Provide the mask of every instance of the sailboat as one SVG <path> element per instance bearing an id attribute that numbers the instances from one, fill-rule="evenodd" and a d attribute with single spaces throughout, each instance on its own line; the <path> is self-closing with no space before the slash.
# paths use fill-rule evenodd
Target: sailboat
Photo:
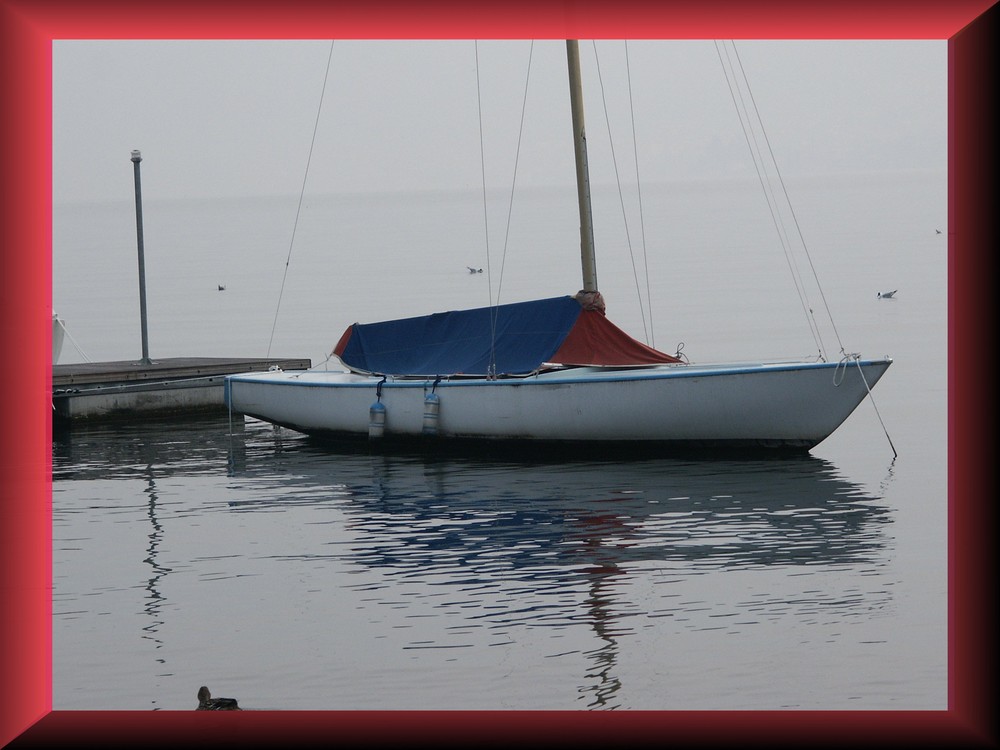
<path id="1" fill-rule="evenodd" d="M 227 376 L 225 398 L 231 411 L 318 437 L 365 439 L 382 443 L 422 441 L 491 444 L 513 441 L 521 445 L 652 447 L 658 449 L 758 449 L 805 452 L 822 442 L 849 417 L 891 365 L 891 358 L 864 359 L 854 354 L 838 362 L 804 361 L 693 364 L 637 341 L 608 320 L 597 281 L 578 45 L 574 39 L 566 41 L 581 229 L 582 290 L 572 295 L 349 326 L 333 350 L 344 370 L 272 371 Z"/>

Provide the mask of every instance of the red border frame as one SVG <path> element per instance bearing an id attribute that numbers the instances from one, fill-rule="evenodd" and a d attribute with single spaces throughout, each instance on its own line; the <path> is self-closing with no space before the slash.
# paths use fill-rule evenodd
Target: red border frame
<path id="1" fill-rule="evenodd" d="M 442 745 L 452 738 L 516 741 L 527 735 L 538 742 L 570 739 L 621 743 L 654 736 L 662 741 L 718 743 L 733 738 L 780 744 L 850 743 L 996 744 L 994 661 L 995 615 L 992 466 L 993 458 L 991 371 L 970 354 L 994 343 L 990 251 L 995 245 L 995 44 L 998 14 L 991 0 L 658 0 L 531 0 L 326 1 L 151 0 L 147 1 L 0 0 L 0 100 L 2 104 L 0 254 L 0 350 L 10 354 L 0 385 L 0 604 L 0 744 L 20 747 L 170 743 L 193 739 L 200 743 L 283 744 L 309 738 L 338 742 L 412 742 L 417 737 Z M 245 712 L 241 713 L 52 711 L 50 323 L 46 312 L 51 306 L 51 40 L 81 38 L 526 38 L 795 38 L 948 39 L 949 80 L 949 658 L 948 709 L 943 711 L 663 712 Z"/>

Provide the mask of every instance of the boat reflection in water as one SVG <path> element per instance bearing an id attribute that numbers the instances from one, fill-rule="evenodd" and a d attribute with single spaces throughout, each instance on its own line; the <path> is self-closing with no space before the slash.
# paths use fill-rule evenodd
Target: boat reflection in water
<path id="1" fill-rule="evenodd" d="M 884 559 L 884 529 L 891 516 L 879 499 L 840 477 L 832 464 L 809 455 L 767 460 L 708 459 L 562 460 L 558 462 L 358 453 L 277 431 L 272 445 L 288 471 L 271 496 L 230 502 L 230 507 L 244 512 L 303 502 L 329 502 L 331 491 L 347 499 L 341 506 L 351 538 L 346 555 L 351 562 L 377 573 L 378 580 L 349 584 L 368 591 L 383 587 L 387 579 L 403 585 L 439 588 L 441 593 L 413 594 L 412 609 L 420 611 L 420 596 L 448 598 L 454 616 L 492 631 L 495 644 L 532 628 L 571 629 L 586 624 L 593 634 L 582 654 L 588 664 L 579 699 L 591 708 L 613 708 L 621 680 L 615 673 L 620 639 L 636 633 L 635 621 L 669 617 L 695 630 L 706 625 L 704 593 L 680 604 L 671 598 L 649 601 L 635 599 L 631 587 L 682 584 L 707 573 L 727 571 L 787 571 L 870 568 Z M 807 595 L 743 593 L 732 633 L 753 622 L 786 617 L 844 616 L 848 619 L 885 605 L 886 592 L 819 590 L 813 587 Z M 249 456 L 235 470 L 250 475 L 262 469 L 258 460 Z M 318 492 L 289 494 L 288 487 L 310 485 Z M 445 648 L 450 642 L 445 632 L 433 644 Z M 398 590 L 391 606 L 401 607 Z"/>
<path id="2" fill-rule="evenodd" d="M 657 562 L 661 569 L 696 566 L 711 568 L 865 562 L 878 555 L 878 524 L 890 520 L 878 498 L 840 477 L 833 464 L 810 455 L 761 460 L 710 459 L 562 460 L 558 462 L 452 457 L 331 451 L 328 444 L 275 429 L 272 459 L 280 460 L 281 474 L 273 475 L 274 462 L 261 462 L 246 442 L 233 449 L 231 468 L 235 475 L 277 479 L 269 496 L 229 502 L 231 509 L 242 510 L 331 500 L 326 490 L 350 499 L 341 506 L 359 542 L 354 557 L 368 565 L 402 570 L 478 563 L 494 568 L 501 559 L 512 571 Z M 315 496 L 301 491 L 303 485 L 316 488 Z"/>
<path id="3" fill-rule="evenodd" d="M 174 527 L 154 515 L 155 482 L 170 476 L 175 515 L 286 513 L 301 538 L 278 556 L 250 547 L 245 554 L 259 566 L 305 561 L 316 576 L 313 590 L 365 596 L 366 607 L 396 609 L 388 618 L 423 618 L 425 639 L 402 648 L 443 648 L 522 642 L 539 629 L 564 630 L 568 651 L 585 665 L 577 693 L 581 703 L 593 708 L 615 708 L 622 676 L 617 665 L 622 641 L 647 628 L 701 629 L 708 626 L 714 603 L 705 588 L 717 573 L 769 574 L 770 589 L 748 591 L 738 575 L 726 577 L 728 616 L 710 622 L 736 634 L 754 624 L 783 617 L 849 619 L 885 605 L 888 593 L 812 585 L 805 597 L 799 584 L 774 583 L 807 572 L 872 570 L 886 559 L 886 526 L 892 515 L 879 498 L 841 477 L 833 464 L 809 455 L 769 459 L 516 460 L 480 457 L 372 454 L 364 450 L 345 451 L 252 420 L 231 434 L 225 421 L 211 420 L 200 426 L 123 426 L 72 432 L 56 437 L 54 468 L 55 479 L 142 478 L 149 503 L 151 583 L 170 573 L 154 559 Z M 215 497 L 178 501 L 179 477 L 219 476 Z M 164 615 L 159 597 L 149 614 L 159 627 Z"/>

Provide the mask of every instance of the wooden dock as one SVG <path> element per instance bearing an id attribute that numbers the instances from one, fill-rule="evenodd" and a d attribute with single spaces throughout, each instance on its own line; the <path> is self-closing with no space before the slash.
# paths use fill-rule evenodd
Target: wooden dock
<path id="1" fill-rule="evenodd" d="M 311 360 L 302 358 L 281 359 L 213 358 L 186 357 L 182 358 L 158 358 L 147 364 L 137 361 L 120 361 L 54 365 L 52 369 L 53 420 L 62 421 L 152 418 L 163 418 L 225 412 L 224 384 L 226 375 L 277 368 L 285 370 L 307 370 L 311 365 Z"/>

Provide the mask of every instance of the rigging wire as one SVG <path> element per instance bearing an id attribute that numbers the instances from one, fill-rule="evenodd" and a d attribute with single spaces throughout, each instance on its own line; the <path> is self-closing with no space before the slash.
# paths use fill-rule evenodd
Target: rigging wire
<path id="1" fill-rule="evenodd" d="M 324 96 L 326 91 L 335 40 L 331 40 L 326 69 L 318 105 L 314 127 L 301 187 L 284 270 L 281 283 L 266 356 L 270 357 L 271 348 L 273 341 L 286 280 L 288 273 L 295 236 L 303 201 L 305 189 L 319 125 Z"/>
<path id="2" fill-rule="evenodd" d="M 649 345 L 655 348 L 655 337 L 653 325 L 652 297 L 650 288 L 648 255 L 646 242 L 642 195 L 642 184 L 639 173 L 639 163 L 632 88 L 631 69 L 628 51 L 628 43 L 626 39 L 624 44 L 627 81 L 630 106 L 630 114 L 632 133 L 633 154 L 635 165 L 641 248 L 646 284 L 646 302 L 649 314 Z"/>
<path id="3" fill-rule="evenodd" d="M 644 333 L 648 342 L 649 338 L 646 320 L 646 312 L 642 305 L 638 273 L 628 223 L 621 182 L 611 129 L 611 122 L 609 117 L 606 97 L 597 49 L 596 40 L 592 40 L 602 101 L 607 127 L 613 167 L 616 179 L 623 220 L 625 235 L 640 304 L 640 311 Z"/>
<path id="4" fill-rule="evenodd" d="M 812 335 L 823 360 L 825 354 L 819 331 L 814 318 L 806 289 L 790 246 L 790 242 L 781 212 L 778 207 L 774 191 L 753 125 L 744 95 L 744 87 L 741 86 L 727 48 L 724 57 L 717 41 L 715 45 L 745 137 L 765 199 L 792 277 L 794 286 Z M 763 132 L 763 127 L 758 114 L 758 125 Z M 744 76 L 744 84 L 748 89 L 749 85 Z"/>
<path id="5" fill-rule="evenodd" d="M 529 50 L 524 82 L 524 92 L 522 98 L 522 107 L 520 117 L 517 141 L 515 152 L 510 194 L 504 240 L 496 296 L 496 304 L 500 303 L 502 284 L 509 239 L 515 191 L 516 186 L 520 152 L 523 134 L 529 84 L 534 44 L 534 40 L 531 40 Z"/>
<path id="6" fill-rule="evenodd" d="M 485 163 L 485 152 L 479 55 L 477 39 L 476 44 L 476 67 L 480 146 L 483 198 L 483 206 L 487 275 L 488 299 L 490 310 L 491 332 L 491 342 L 490 373 L 495 369 L 495 353 L 494 349 L 496 330 L 496 307 L 500 304 L 502 285 L 509 240 L 519 158 L 523 134 L 528 88 L 534 44 L 533 39 L 529 48 L 517 141 L 508 207 L 503 246 L 501 253 L 495 300 L 493 294 L 493 281 L 489 239 L 487 187 Z"/>
<path id="7" fill-rule="evenodd" d="M 860 376 L 895 459 L 898 454 L 879 411 L 858 354 L 848 354 L 845 350 L 797 217 L 768 138 L 747 77 L 734 40 L 729 41 L 758 127 L 767 149 L 767 153 L 803 251 L 841 353 L 841 359 L 834 371 L 834 384 L 839 386 L 851 360 L 856 365 Z M 769 179 L 765 179 L 767 166 L 752 126 L 750 115 L 734 66 L 727 51 L 725 61 L 716 41 L 716 48 L 733 97 L 755 165 L 765 193 L 795 284 L 819 349 L 821 358 L 825 361 L 826 357 L 821 335 L 812 309 L 806 300 L 805 286 L 791 252 L 784 221 L 776 213 L 778 206 Z M 740 101 L 738 105 L 733 89 L 734 83 L 740 91 Z M 748 129 L 753 136 L 752 145 Z"/>
<path id="8" fill-rule="evenodd" d="M 744 129 L 744 134 L 754 159 L 754 163 L 766 197 L 798 294 L 822 359 L 826 359 L 825 349 L 812 307 L 809 303 L 802 277 L 791 251 L 787 230 L 781 217 L 767 171 L 763 153 L 752 126 L 750 111 L 751 106 L 778 183 L 818 291 L 839 347 L 843 354 L 844 349 L 815 267 L 781 174 L 734 41 L 730 39 L 735 65 L 729 58 L 728 48 L 725 60 L 716 41 L 716 49 L 730 88 L 731 95 Z M 742 81 L 742 87 L 737 76 L 736 67 L 738 67 Z M 734 84 L 739 92 L 739 103 L 733 88 Z M 744 86 L 749 104 L 743 98 Z"/>
<path id="9" fill-rule="evenodd" d="M 488 208 L 483 119 L 478 40 L 474 40 L 478 116 L 483 208 L 484 235 L 486 258 L 488 295 L 492 301 L 492 274 L 490 254 Z M 497 313 L 491 302 L 490 307 L 490 355 L 487 373 L 491 379 L 495 377 L 496 359 L 495 353 L 496 323 Z"/>

